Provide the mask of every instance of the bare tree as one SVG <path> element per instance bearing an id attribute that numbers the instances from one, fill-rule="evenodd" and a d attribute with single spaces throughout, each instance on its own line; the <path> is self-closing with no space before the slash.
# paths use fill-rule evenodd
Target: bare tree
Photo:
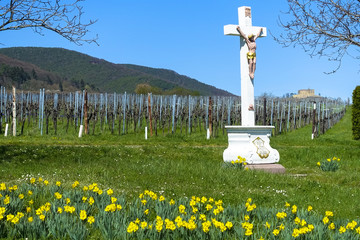
<path id="1" fill-rule="evenodd" d="M 89 32 L 88 27 L 96 22 L 92 20 L 86 23 L 82 23 L 83 8 L 79 4 L 85 0 L 9 0 L 5 1 L 0 1 L 0 31 L 14 30 L 18 30 L 26 28 L 32 28 L 36 33 L 43 34 L 42 31 L 45 29 L 52 31 L 58 34 L 72 42 L 78 45 L 82 45 L 84 42 L 91 43 L 96 43 L 97 37 L 90 39 L 84 39 L 85 35 Z"/>
<path id="2" fill-rule="evenodd" d="M 356 59 L 360 59 L 360 53 L 356 56 L 350 55 L 348 47 L 355 46 L 358 52 L 360 45 L 360 0 L 287 0 L 290 9 L 285 13 L 285 21 L 280 20 L 280 24 L 286 32 L 275 38 L 275 40 L 285 46 L 301 46 L 311 56 L 323 56 L 332 61 L 338 61 L 339 65 L 333 72 L 337 71 L 341 65 L 341 61 L 344 55 L 348 54 Z"/>

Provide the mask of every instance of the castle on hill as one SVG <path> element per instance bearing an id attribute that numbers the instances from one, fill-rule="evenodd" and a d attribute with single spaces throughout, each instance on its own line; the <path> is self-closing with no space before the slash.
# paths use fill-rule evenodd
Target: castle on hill
<path id="1" fill-rule="evenodd" d="M 313 98 L 315 99 L 322 98 L 321 96 L 317 95 L 315 95 L 315 90 L 313 89 L 300 89 L 302 90 L 298 90 L 298 94 L 294 95 L 293 94 L 293 98 L 301 99 L 306 98 Z"/>

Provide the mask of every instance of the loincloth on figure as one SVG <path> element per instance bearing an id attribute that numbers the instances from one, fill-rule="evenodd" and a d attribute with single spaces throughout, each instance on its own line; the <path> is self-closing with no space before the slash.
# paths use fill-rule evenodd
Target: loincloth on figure
<path id="1" fill-rule="evenodd" d="M 254 59 L 256 57 L 256 53 L 254 52 L 248 52 L 247 54 L 247 58 L 250 59 Z"/>

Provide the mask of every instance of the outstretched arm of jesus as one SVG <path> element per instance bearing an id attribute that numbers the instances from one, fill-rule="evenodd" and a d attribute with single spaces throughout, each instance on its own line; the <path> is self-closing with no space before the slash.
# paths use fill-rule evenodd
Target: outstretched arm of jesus
<path id="1" fill-rule="evenodd" d="M 260 28 L 259 32 L 258 33 L 254 38 L 255 41 L 261 34 L 263 30 L 263 28 Z"/>
<path id="2" fill-rule="evenodd" d="M 247 39 L 247 37 L 241 30 L 239 26 L 238 25 L 237 30 L 244 39 Z"/>

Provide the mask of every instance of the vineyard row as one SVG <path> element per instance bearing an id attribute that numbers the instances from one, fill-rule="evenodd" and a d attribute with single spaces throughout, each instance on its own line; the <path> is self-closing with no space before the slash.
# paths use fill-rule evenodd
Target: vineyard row
<path id="1" fill-rule="evenodd" d="M 16 125 L 16 135 L 24 135 L 24 129 L 32 129 L 31 133 L 40 134 L 58 134 L 58 122 L 65 133 L 72 134 L 78 132 L 81 125 L 85 126 L 85 134 L 98 134 L 108 130 L 113 134 L 143 133 L 145 126 L 156 135 L 170 133 L 188 134 L 204 131 L 211 129 L 212 136 L 226 133 L 225 125 L 241 125 L 241 97 L 230 97 L 178 96 L 124 94 L 92 93 L 81 92 L 69 93 L 48 93 L 42 88 L 39 93 L 18 91 L 7 92 L 5 88 L 1 86 L 0 99 L 0 130 L 2 134 L 7 123 L 11 130 Z M 270 125 L 275 126 L 274 135 L 291 131 L 309 124 L 313 124 L 315 136 L 323 134 L 342 118 L 346 109 L 345 102 L 321 97 L 316 100 L 287 98 L 260 98 L 255 99 L 255 107 L 256 125 Z"/>

